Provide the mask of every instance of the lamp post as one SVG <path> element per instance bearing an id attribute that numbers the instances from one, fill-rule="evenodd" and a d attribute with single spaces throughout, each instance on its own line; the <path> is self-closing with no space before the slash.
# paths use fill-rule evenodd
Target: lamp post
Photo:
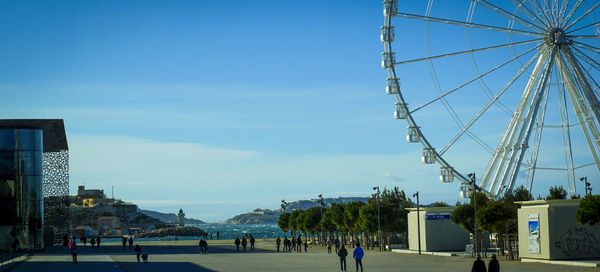
<path id="1" fill-rule="evenodd" d="M 481 189 L 476 185 L 476 178 L 475 173 L 469 173 L 468 176 L 470 179 L 470 184 L 472 187 L 471 192 L 472 190 L 473 195 L 472 204 L 473 202 L 474 210 L 474 247 L 475 257 L 477 254 L 479 249 L 478 242 L 478 228 L 476 220 L 477 207 L 476 192 Z"/>
<path id="2" fill-rule="evenodd" d="M 321 209 L 320 208 L 321 213 L 321 217 L 320 228 L 319 242 L 322 246 L 323 239 L 324 241 L 323 232 L 323 224 L 322 226 L 323 218 L 323 209 L 325 206 L 324 199 L 322 195 L 323 194 L 319 194 L 319 198 Z"/>
<path id="3" fill-rule="evenodd" d="M 382 251 L 381 234 L 380 215 L 380 193 L 379 186 L 376 186 L 372 189 L 376 191 L 377 206 L 378 214 L 378 237 L 377 235 L 379 247 L 380 252 Z"/>
<path id="4" fill-rule="evenodd" d="M 417 191 L 414 195 L 413 193 L 413 197 L 416 197 L 417 203 L 417 230 L 418 250 L 420 256 L 421 254 L 421 249 L 420 224 L 420 215 L 419 192 Z"/>
<path id="5" fill-rule="evenodd" d="M 584 182 L 585 188 L 585 196 L 588 196 L 586 195 L 591 194 L 592 188 L 590 188 L 590 184 L 587 179 L 587 176 L 583 176 L 585 177 L 580 178 L 580 181 Z M 589 190 L 589 194 L 588 192 Z"/>

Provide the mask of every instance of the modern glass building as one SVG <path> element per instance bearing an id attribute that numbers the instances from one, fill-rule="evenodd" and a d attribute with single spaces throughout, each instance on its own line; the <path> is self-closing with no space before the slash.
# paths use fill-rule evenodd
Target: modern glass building
<path id="1" fill-rule="evenodd" d="M 11 247 L 38 249 L 43 248 L 43 190 L 42 186 L 43 140 L 43 131 L 39 129 L 0 129 L 0 210 L 4 211 L 0 219 L 0 230 L 4 235 L 8 234 L 14 238 L 4 242 L 11 242 Z"/>
<path id="2" fill-rule="evenodd" d="M 44 149 L 46 136 L 55 137 L 55 129 L 48 125 L 58 120 L 0 120 L 0 246 L 0 250 L 13 250 L 17 248 L 21 250 L 39 250 L 44 248 L 44 194 L 43 179 Z M 56 144 L 56 138 L 48 142 Z M 56 149 L 48 145 L 48 150 Z M 61 132 L 64 136 L 64 125 Z M 44 135 L 47 130 L 49 135 Z M 66 147 L 66 136 L 64 142 Z"/>

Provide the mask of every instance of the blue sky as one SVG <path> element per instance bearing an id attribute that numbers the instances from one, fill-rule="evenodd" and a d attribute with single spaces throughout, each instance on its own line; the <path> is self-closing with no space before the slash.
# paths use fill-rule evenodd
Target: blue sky
<path id="1" fill-rule="evenodd" d="M 379 28 L 383 23 L 381 1 L 5 1 L 0 4 L 0 90 L 3 95 L 0 105 L 1 118 L 63 118 L 67 129 L 71 158 L 71 192 L 75 193 L 77 185 L 103 189 L 109 195 L 111 186 L 115 187 L 115 197 L 134 202 L 142 208 L 175 213 L 181 206 L 188 216 L 208 221 L 220 221 L 255 208 L 278 208 L 281 198 L 289 201 L 318 197 L 369 196 L 373 186 L 399 187 L 410 193 L 420 190 L 423 202 L 443 201 L 454 203 L 458 199 L 458 184 L 439 184 L 438 168 L 420 163 L 420 146 L 405 142 L 405 123 L 392 118 L 394 99 L 384 93 L 386 73 L 379 64 L 383 46 L 379 39 Z M 433 97 L 433 92 L 421 92 L 432 84 L 426 69 L 418 64 L 401 69 L 403 88 L 417 90 L 410 99 L 417 105 Z M 423 57 L 423 22 L 404 21 L 397 33 L 404 58 Z M 432 30 L 433 53 L 461 50 L 465 48 L 465 31 L 459 27 L 453 35 L 443 26 Z M 487 156 L 464 145 L 451 155 L 466 168 L 479 167 L 478 162 L 487 160 Z M 437 119 L 442 110 L 434 107 L 422 120 L 435 122 L 423 129 L 433 135 L 451 135 L 457 129 Z M 474 76 L 470 67 L 460 66 L 456 71 L 440 62 L 447 88 Z M 433 15 L 465 18 L 469 1 L 454 5 L 436 6 Z M 488 46 L 506 41 L 506 35 L 494 36 L 475 32 Z M 471 101 L 467 97 L 454 100 L 471 117 L 479 106 L 467 107 Z M 402 7 L 411 12 L 423 14 L 427 3 L 415 2 Z M 501 72 L 489 84 L 504 84 L 509 72 Z M 483 63 L 499 56 L 482 54 L 479 58 Z M 539 187 L 542 194 L 557 180 L 552 180 Z M 505 19 L 490 19 L 504 26 Z M 497 119 L 490 117 L 492 125 Z"/>

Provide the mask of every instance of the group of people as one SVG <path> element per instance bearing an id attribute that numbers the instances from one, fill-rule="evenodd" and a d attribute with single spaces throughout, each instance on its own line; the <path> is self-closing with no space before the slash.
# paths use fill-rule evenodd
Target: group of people
<path id="1" fill-rule="evenodd" d="M 129 239 L 126 238 L 128 237 L 123 236 L 122 238 L 122 242 L 123 250 L 125 250 L 127 243 L 128 241 L 129 245 L 129 248 L 132 248 L 133 246 L 133 236 L 129 236 Z"/>
<path id="2" fill-rule="evenodd" d="M 94 237 L 89 238 L 90 243 L 92 247 L 97 246 L 97 248 L 99 248 L 101 243 L 101 239 L 98 235 L 95 239 Z M 63 246 L 68 246 L 72 240 L 74 243 L 75 239 L 76 239 L 74 235 L 70 241 L 69 237 L 66 235 L 64 235 L 63 238 Z M 84 246 L 86 246 L 88 238 L 86 236 L 82 236 L 80 239 L 80 242 L 83 243 Z"/>
<path id="3" fill-rule="evenodd" d="M 360 247 L 360 243 L 356 243 L 356 245 L 353 252 L 353 257 L 355 260 L 356 267 L 356 271 L 358 271 L 359 266 L 361 271 L 362 272 L 363 271 L 362 260 L 364 256 L 364 252 L 362 248 Z M 341 270 L 342 272 L 346 272 L 346 258 L 348 254 L 348 252 L 343 244 L 341 247 L 338 251 L 337 249 L 337 254 L 340 259 L 340 264 Z"/>
<path id="4" fill-rule="evenodd" d="M 475 272 L 499 272 L 500 270 L 498 261 L 495 254 L 492 254 L 491 259 L 488 264 L 488 269 L 486 270 L 485 262 L 481 259 L 481 255 L 477 253 L 477 257 L 473 264 L 472 270 L 470 271 Z"/>
<path id="5" fill-rule="evenodd" d="M 240 251 L 240 243 L 242 246 L 244 251 L 246 251 L 246 248 L 248 244 L 248 239 L 246 239 L 247 235 L 247 233 L 245 237 L 244 235 L 240 241 L 239 235 L 235 240 L 234 243 L 236 246 L 236 250 L 239 251 Z M 255 239 L 251 233 L 249 236 L 250 245 L 250 249 L 251 251 L 255 250 Z"/>
<path id="6" fill-rule="evenodd" d="M 304 251 L 307 252 L 308 245 L 308 241 L 306 239 L 303 244 L 303 242 L 301 236 L 300 234 L 297 238 L 291 237 L 293 238 L 289 239 L 285 235 L 283 241 L 282 241 L 281 238 L 278 236 L 276 240 L 276 248 L 279 253 L 281 244 L 283 242 L 283 247 L 283 252 L 293 252 L 294 249 L 298 252 L 302 252 L 302 247 L 304 247 Z"/>

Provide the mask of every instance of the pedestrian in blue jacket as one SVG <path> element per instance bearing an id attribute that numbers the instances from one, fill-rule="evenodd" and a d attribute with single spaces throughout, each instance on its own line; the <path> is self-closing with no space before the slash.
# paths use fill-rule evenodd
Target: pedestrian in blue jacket
<path id="1" fill-rule="evenodd" d="M 354 247 L 353 256 L 354 260 L 355 258 L 356 266 L 356 271 L 358 272 L 358 268 L 360 264 L 360 271 L 362 272 L 363 270 L 362 263 L 362 259 L 364 255 L 364 251 L 363 250 L 360 246 L 360 243 L 357 243 L 355 249 Z"/>

